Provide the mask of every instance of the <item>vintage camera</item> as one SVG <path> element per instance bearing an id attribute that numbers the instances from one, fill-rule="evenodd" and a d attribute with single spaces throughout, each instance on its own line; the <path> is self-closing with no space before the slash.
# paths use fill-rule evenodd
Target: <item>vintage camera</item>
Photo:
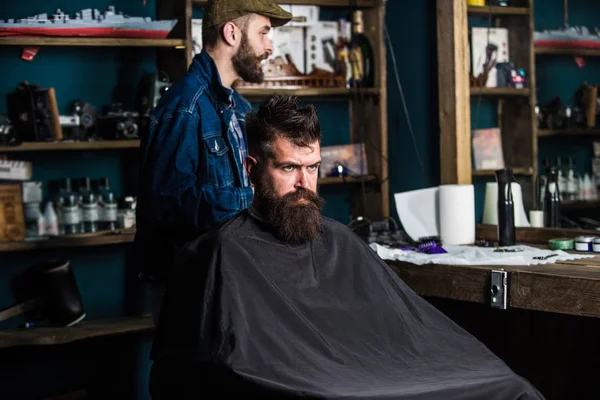
<path id="1" fill-rule="evenodd" d="M 21 143 L 17 135 L 16 131 L 11 123 L 10 119 L 6 116 L 0 115 L 0 145 L 4 146 L 17 145 Z"/>
<path id="2" fill-rule="evenodd" d="M 72 114 L 68 115 L 60 115 L 59 118 L 60 124 L 63 129 L 63 138 L 69 139 L 86 140 L 95 136 L 96 130 L 97 112 L 95 107 L 85 101 L 77 100 L 73 102 L 72 110 Z M 69 131 L 67 135 L 65 129 Z"/>
<path id="3" fill-rule="evenodd" d="M 171 85 L 170 79 L 166 73 L 160 71 L 146 75 L 141 81 L 138 88 L 137 104 L 136 105 L 137 111 L 143 116 L 149 116 L 156 106 L 157 106 L 160 99 L 169 88 Z"/>
<path id="4" fill-rule="evenodd" d="M 113 140 L 125 140 L 140 139 L 140 125 L 144 124 L 138 112 L 134 111 L 125 111 L 120 103 L 115 103 L 111 105 L 109 110 L 106 115 L 99 120 L 100 124 L 100 133 L 104 139 Z"/>
<path id="5" fill-rule="evenodd" d="M 25 81 L 17 86 L 15 90 L 8 95 L 8 115 L 15 129 L 20 137 L 24 141 L 42 141 L 54 139 L 60 137 L 60 127 L 58 119 L 58 110 L 54 88 L 40 88 L 39 85 L 31 85 Z"/>

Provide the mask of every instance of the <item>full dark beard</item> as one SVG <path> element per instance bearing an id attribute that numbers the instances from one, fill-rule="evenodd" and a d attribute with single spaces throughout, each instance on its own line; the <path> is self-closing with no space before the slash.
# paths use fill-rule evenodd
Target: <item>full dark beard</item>
<path id="1" fill-rule="evenodd" d="M 267 58 L 267 54 L 257 57 L 249 44 L 246 34 L 243 35 L 241 43 L 237 53 L 232 58 L 232 64 L 237 74 L 245 81 L 251 83 L 262 83 L 264 79 L 264 73 L 260 61 Z"/>
<path id="2" fill-rule="evenodd" d="M 294 192 L 286 194 L 282 197 L 278 197 L 274 192 L 265 188 L 266 189 L 256 191 L 263 193 L 259 198 L 255 198 L 255 202 L 257 207 L 267 218 L 275 230 L 276 236 L 287 243 L 295 245 L 306 243 L 316 238 L 322 231 L 322 226 L 321 209 L 325 201 L 315 193 L 306 189 L 298 189 Z M 305 199 L 306 201 L 298 203 L 299 199 Z"/>

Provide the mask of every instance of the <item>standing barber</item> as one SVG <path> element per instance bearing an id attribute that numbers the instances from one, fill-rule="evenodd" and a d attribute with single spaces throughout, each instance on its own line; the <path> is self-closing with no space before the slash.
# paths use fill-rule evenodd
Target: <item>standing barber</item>
<path id="1" fill-rule="evenodd" d="M 284 25 L 293 17 L 270 0 L 209 0 L 204 14 L 202 35 L 203 49 L 193 60 L 185 76 L 165 93 L 153 113 L 148 134 L 141 142 L 142 155 L 139 184 L 137 214 L 137 233 L 135 239 L 136 261 L 141 278 L 150 282 L 152 290 L 152 313 L 156 320 L 162 299 L 162 294 L 177 250 L 184 244 L 246 209 L 253 199 L 251 184 L 243 165 L 247 152 L 245 128 L 245 116 L 252 106 L 231 87 L 235 80 L 241 77 L 244 81 L 259 83 L 264 79 L 261 64 L 273 51 L 272 43 L 268 35 L 271 28 Z"/>

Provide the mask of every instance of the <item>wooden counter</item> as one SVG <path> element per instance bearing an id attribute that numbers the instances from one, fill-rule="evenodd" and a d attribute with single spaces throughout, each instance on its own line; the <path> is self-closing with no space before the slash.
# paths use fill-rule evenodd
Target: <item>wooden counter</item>
<path id="1" fill-rule="evenodd" d="M 524 266 L 463 266 L 428 264 L 418 265 L 397 261 L 387 261 L 393 269 L 414 291 L 423 296 L 490 304 L 490 283 L 491 271 L 502 269 L 508 271 L 508 307 L 581 316 L 600 317 L 600 256 L 592 258 L 558 262 L 551 264 Z M 550 237 L 571 237 L 590 234 L 600 236 L 600 232 L 576 230 L 561 230 L 525 228 L 517 230 L 517 241 L 522 244 L 544 246 Z M 490 240 L 495 238 L 495 226 L 478 226 L 477 236 Z"/>

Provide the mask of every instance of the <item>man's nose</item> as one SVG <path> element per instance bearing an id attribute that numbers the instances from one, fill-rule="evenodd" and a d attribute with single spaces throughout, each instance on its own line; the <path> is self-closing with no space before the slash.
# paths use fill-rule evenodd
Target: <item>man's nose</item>
<path id="1" fill-rule="evenodd" d="M 307 171 L 303 169 L 299 169 L 297 173 L 295 187 L 301 187 L 305 189 L 308 189 L 308 175 Z"/>
<path id="2" fill-rule="evenodd" d="M 271 56 L 273 52 L 273 43 L 271 39 L 267 37 L 266 40 L 265 52 L 269 55 L 267 56 Z"/>

